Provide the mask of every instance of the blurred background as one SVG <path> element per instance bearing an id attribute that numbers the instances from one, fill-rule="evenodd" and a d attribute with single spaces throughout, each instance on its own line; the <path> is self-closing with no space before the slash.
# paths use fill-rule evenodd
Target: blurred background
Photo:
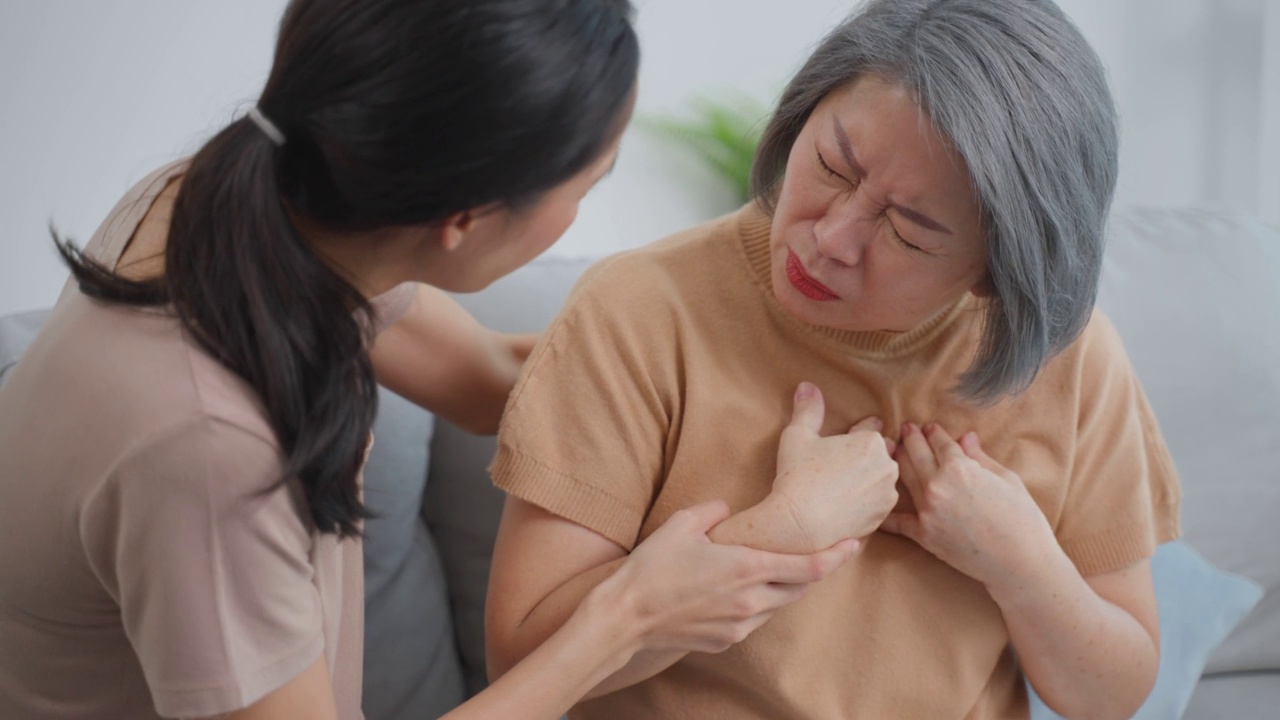
<path id="1" fill-rule="evenodd" d="M 158 165 L 195 151 L 205 138 L 249 108 L 266 75 L 283 0 L 0 0 L 0 314 L 52 305 L 66 277 L 49 240 L 48 223 L 83 243 L 123 193 Z M 1280 226 L 1280 0 L 1060 0 L 1106 62 L 1123 119 L 1121 174 L 1116 206 L 1215 207 L 1249 212 Z M 637 117 L 684 116 L 695 98 L 749 96 L 768 106 L 820 37 L 857 4 L 854 0 L 637 0 L 638 26 L 644 50 Z M 616 172 L 587 198 L 577 222 L 551 254 L 599 255 L 641 245 L 734 208 L 735 192 L 691 154 L 641 123 L 628 131 Z"/>

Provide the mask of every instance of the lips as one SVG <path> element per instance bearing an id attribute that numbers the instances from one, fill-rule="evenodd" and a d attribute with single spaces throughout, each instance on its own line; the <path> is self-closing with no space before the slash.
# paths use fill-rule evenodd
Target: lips
<path id="1" fill-rule="evenodd" d="M 800 293 L 813 300 L 821 302 L 827 302 L 842 299 L 838 295 L 809 275 L 794 252 L 789 249 L 785 268 L 788 280 Z"/>

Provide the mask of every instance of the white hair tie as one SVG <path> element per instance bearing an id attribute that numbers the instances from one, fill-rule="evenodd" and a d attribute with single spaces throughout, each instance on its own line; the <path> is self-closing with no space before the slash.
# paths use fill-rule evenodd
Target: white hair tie
<path id="1" fill-rule="evenodd" d="M 248 111 L 248 117 L 276 146 L 283 146 L 286 141 L 286 137 L 276 125 L 263 114 L 259 108 L 256 106 Z"/>

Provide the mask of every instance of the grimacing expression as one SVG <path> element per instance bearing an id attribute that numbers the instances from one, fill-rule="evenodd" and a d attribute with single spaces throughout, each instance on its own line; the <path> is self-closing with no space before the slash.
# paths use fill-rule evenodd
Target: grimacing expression
<path id="1" fill-rule="evenodd" d="M 986 247 L 977 200 L 963 161 L 936 130 L 907 90 L 877 75 L 866 75 L 831 93 L 816 106 L 792 147 L 774 214 L 771 237 L 771 271 L 774 294 L 785 309 L 805 323 L 845 330 L 905 332 L 919 326 L 986 281 Z"/>

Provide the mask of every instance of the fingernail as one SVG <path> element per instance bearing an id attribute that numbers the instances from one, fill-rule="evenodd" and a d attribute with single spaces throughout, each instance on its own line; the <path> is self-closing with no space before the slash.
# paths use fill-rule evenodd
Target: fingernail
<path id="1" fill-rule="evenodd" d="M 912 433 L 916 431 L 916 426 L 912 423 L 908 422 L 903 425 L 902 433 L 904 436 Z"/>
<path id="2" fill-rule="evenodd" d="M 935 422 L 929 422 L 923 428 L 924 433 L 933 433 L 937 426 Z"/>
<path id="3" fill-rule="evenodd" d="M 871 420 L 872 424 L 878 431 L 882 431 L 884 428 L 884 423 L 881 419 L 877 417 L 873 417 Z"/>
<path id="4" fill-rule="evenodd" d="M 963 436 L 962 442 L 966 445 L 972 448 L 978 447 L 978 438 L 975 432 L 970 431 Z"/>
<path id="5" fill-rule="evenodd" d="M 796 396 L 797 399 L 806 399 L 810 397 L 814 394 L 815 386 L 808 382 L 801 382 L 797 389 Z"/>

